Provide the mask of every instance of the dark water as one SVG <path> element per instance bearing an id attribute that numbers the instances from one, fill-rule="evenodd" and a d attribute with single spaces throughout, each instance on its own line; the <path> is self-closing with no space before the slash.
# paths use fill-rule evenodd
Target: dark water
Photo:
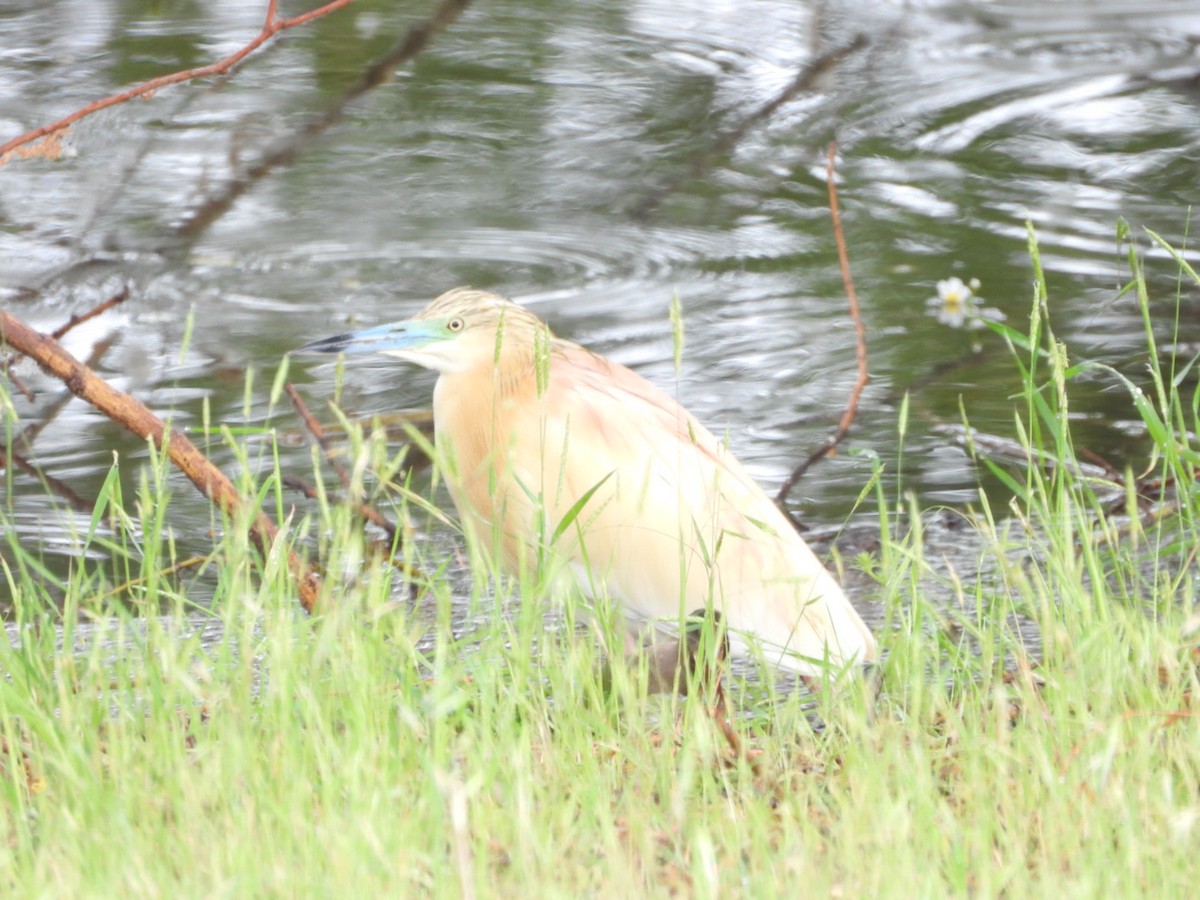
<path id="1" fill-rule="evenodd" d="M 770 489 L 835 426 L 854 379 L 854 341 L 827 208 L 824 148 L 834 139 L 846 239 L 868 334 L 872 378 L 846 449 L 874 452 L 926 503 L 970 504 L 983 477 L 945 428 L 960 424 L 960 400 L 976 429 L 1011 436 L 1016 370 L 991 332 L 950 327 L 927 302 L 942 279 L 978 280 L 982 305 L 1024 328 L 1033 292 L 1024 222 L 1034 222 L 1050 284 L 1052 324 L 1074 358 L 1104 361 L 1145 383 L 1146 345 L 1116 229 L 1122 217 L 1148 256 L 1157 338 L 1191 353 L 1200 345 L 1200 296 L 1142 229 L 1185 247 L 1200 186 L 1200 11 L 1193 0 L 1130 2 L 689 2 L 479 3 L 391 82 L 351 106 L 343 120 L 254 187 L 206 230 L 180 237 L 174 228 L 231 176 L 334 102 L 366 66 L 432 6 L 360 0 L 344 12 L 288 33 L 230 77 L 189 84 L 98 114 L 74 127 L 62 160 L 16 160 L 0 168 L 0 299 L 5 309 L 46 330 L 127 285 L 131 299 L 68 337 L 69 348 L 179 425 L 298 426 L 286 406 L 269 413 L 266 398 L 276 365 L 290 348 L 349 326 L 405 317 L 444 289 L 464 283 L 497 289 L 530 305 L 561 333 L 620 360 L 667 387 L 732 445 Z M 265 3 L 35 2 L 0 6 L 0 141 L 138 81 L 229 54 L 257 31 Z M 37 435 L 27 456 L 85 500 L 95 495 L 116 450 L 136 460 L 145 450 L 84 404 L 72 400 Z M 54 559 L 74 556 L 90 516 L 51 496 L 29 475 L 8 471 L 3 486 L 4 526 Z M 1119 467 L 1145 459 L 1145 438 L 1124 392 L 1095 378 L 1072 396 L 1078 441 Z M 871 468 L 863 455 L 846 451 L 812 470 L 793 494 L 795 511 L 818 527 L 844 523 Z M 428 405 L 433 376 L 394 364 L 353 364 L 344 403 L 353 415 Z M 720 153 L 715 148 L 784 89 L 807 63 L 862 36 L 867 43 Z M 59 387 L 24 365 L 16 370 L 38 393 L 35 403 L 13 397 L 19 427 L 35 422 L 54 402 Z M 169 521 L 179 534 L 205 533 L 212 515 L 183 482 Z M 333 367 L 297 358 L 291 373 L 315 407 L 333 391 Z M 667 306 L 677 293 L 686 315 L 683 371 L 675 373 Z M 897 404 L 910 392 L 910 426 L 901 455 L 896 433 Z M 284 464 L 308 472 L 308 450 L 295 448 Z"/>

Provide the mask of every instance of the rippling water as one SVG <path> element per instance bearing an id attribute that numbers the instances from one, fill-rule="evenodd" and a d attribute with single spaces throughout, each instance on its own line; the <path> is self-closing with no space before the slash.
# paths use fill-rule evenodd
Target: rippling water
<path id="1" fill-rule="evenodd" d="M 835 139 L 846 239 L 869 333 L 872 379 L 848 447 L 870 450 L 897 468 L 896 404 L 909 391 L 913 424 L 902 456 L 905 482 L 928 502 L 971 503 L 981 476 L 941 428 L 960 421 L 960 398 L 977 429 L 1011 434 L 1013 367 L 987 332 L 971 338 L 939 322 L 926 305 L 941 278 L 980 279 L 980 295 L 1017 327 L 1027 319 L 1032 290 L 1024 222 L 1037 227 L 1052 292 L 1053 325 L 1076 359 L 1101 359 L 1142 380 L 1146 349 L 1116 235 L 1118 217 L 1128 220 L 1149 258 L 1159 340 L 1193 346 L 1200 340 L 1197 289 L 1183 285 L 1179 337 L 1172 336 L 1177 269 L 1143 232 L 1145 226 L 1184 246 L 1200 180 L 1200 15 L 1194 2 L 728 2 L 660 0 L 571 4 L 481 3 L 391 83 L 354 106 L 345 121 L 251 191 L 194 242 L 168 239 L 185 212 L 263 148 L 325 106 L 419 14 L 363 0 L 343 13 L 290 33 L 231 78 L 189 85 L 94 116 L 73 130 L 66 160 L 12 162 L 0 169 L 0 297 L 8 310 L 47 328 L 129 283 L 132 298 L 72 340 L 79 356 L 108 339 L 97 370 L 182 422 L 261 422 L 272 371 L 286 350 L 348 325 L 400 318 L 453 284 L 495 288 L 528 303 L 565 335 L 610 355 L 668 387 L 717 432 L 725 431 L 755 474 L 772 488 L 835 425 L 854 377 L 853 339 L 827 211 L 824 147 Z M 11 136 L 139 80 L 229 53 L 258 29 L 261 11 L 230 1 L 188 7 L 54 3 L 8 4 L 0 63 L 0 138 Z M 95 494 L 116 449 L 137 458 L 140 447 L 75 400 L 35 438 L 33 458 L 85 499 Z M 1124 395 L 1098 380 L 1075 395 L 1081 441 L 1120 467 L 1146 452 Z M 797 512 L 819 525 L 843 522 L 869 471 L 862 457 L 846 452 L 814 469 L 796 491 Z M 77 517 L 19 472 L 3 488 L 20 537 L 69 556 Z M 356 414 L 427 405 L 432 377 L 396 366 L 353 364 L 346 399 Z M 814 58 L 862 35 L 869 43 L 745 134 L 729 153 L 712 155 L 717 141 L 768 103 Z M 332 367 L 300 360 L 292 371 L 316 403 L 332 392 Z M 674 372 L 668 303 L 678 293 L 685 309 L 686 349 L 682 372 Z M 16 401 L 24 425 L 54 401 L 56 386 L 24 368 L 38 402 Z M 178 528 L 207 529 L 210 513 L 181 490 Z M 247 417 L 241 371 L 260 370 Z"/>

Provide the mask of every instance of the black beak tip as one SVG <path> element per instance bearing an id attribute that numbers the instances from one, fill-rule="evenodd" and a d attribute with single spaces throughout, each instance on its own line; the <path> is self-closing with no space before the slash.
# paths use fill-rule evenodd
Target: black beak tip
<path id="1" fill-rule="evenodd" d="M 293 353 L 336 353 L 341 351 L 347 344 L 348 335 L 343 334 L 320 339 L 306 344 L 291 351 Z"/>

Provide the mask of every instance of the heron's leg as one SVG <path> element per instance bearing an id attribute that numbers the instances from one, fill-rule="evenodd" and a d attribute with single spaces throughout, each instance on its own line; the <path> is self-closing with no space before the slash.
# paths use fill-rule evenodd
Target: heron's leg
<path id="1" fill-rule="evenodd" d="M 685 617 L 683 634 L 667 635 L 651 626 L 640 634 L 627 633 L 625 651 L 627 664 L 634 666 L 640 665 L 642 655 L 646 658 L 648 675 L 647 688 L 649 693 L 673 692 L 687 695 L 690 683 L 697 683 L 704 687 L 711 685 L 719 688 L 721 666 L 728 655 L 729 647 L 719 612 L 713 610 L 711 620 L 707 619 L 707 610 L 699 609 Z M 707 626 L 710 639 L 716 642 L 706 654 L 705 630 Z"/>

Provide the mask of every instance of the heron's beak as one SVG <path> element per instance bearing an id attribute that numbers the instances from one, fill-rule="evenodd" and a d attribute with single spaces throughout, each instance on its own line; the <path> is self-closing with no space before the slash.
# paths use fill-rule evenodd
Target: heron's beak
<path id="1" fill-rule="evenodd" d="M 434 336 L 430 323 L 417 320 L 407 320 L 402 322 L 386 324 L 363 330 L 320 339 L 298 348 L 294 352 L 344 353 L 349 354 L 376 352 L 400 351 L 419 348 L 429 342 Z"/>

